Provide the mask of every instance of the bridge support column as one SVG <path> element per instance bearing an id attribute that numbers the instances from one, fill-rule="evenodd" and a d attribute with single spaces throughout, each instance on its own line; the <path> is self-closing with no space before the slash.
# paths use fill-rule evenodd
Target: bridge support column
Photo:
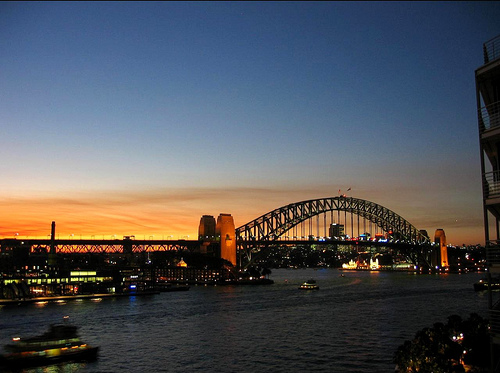
<path id="1" fill-rule="evenodd" d="M 220 241 L 220 254 L 221 258 L 231 262 L 235 267 L 237 263 L 236 258 L 236 237 L 234 221 L 233 217 L 229 214 L 220 214 L 217 219 L 216 228 L 216 234 Z"/>
<path id="2" fill-rule="evenodd" d="M 448 261 L 447 248 L 446 237 L 443 229 L 437 229 L 435 233 L 435 243 L 439 245 L 440 260 L 440 264 L 442 268 L 448 267 L 449 265 Z"/>
<path id="3" fill-rule="evenodd" d="M 200 220 L 200 223 L 198 232 L 198 236 L 200 243 L 200 252 L 203 254 L 207 254 L 209 248 L 211 243 L 215 240 L 216 234 L 216 222 L 214 217 L 210 215 L 203 215 Z"/>

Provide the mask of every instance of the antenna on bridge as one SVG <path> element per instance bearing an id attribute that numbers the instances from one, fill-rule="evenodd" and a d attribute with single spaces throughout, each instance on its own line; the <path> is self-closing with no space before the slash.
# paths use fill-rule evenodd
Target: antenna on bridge
<path id="1" fill-rule="evenodd" d="M 341 189 L 339 189 L 338 193 L 340 197 L 346 197 L 346 194 L 343 194 L 341 191 Z M 349 187 L 346 192 L 352 191 L 351 190 L 351 188 Z"/>

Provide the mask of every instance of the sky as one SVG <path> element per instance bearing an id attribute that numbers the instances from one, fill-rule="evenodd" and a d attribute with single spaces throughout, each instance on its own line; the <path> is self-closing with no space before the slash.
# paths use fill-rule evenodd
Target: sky
<path id="1" fill-rule="evenodd" d="M 432 235 L 437 228 L 444 229 L 449 243 L 458 245 L 484 243 L 479 144 L 474 73 L 483 63 L 482 44 L 500 34 L 500 2 L 133 2 L 0 2 L 0 237 L 47 237 L 54 220 L 59 237 L 106 237 L 129 235 L 160 238 L 196 238 L 201 215 L 230 213 L 238 227 L 280 206 L 304 200 L 338 196 L 338 191 L 383 205 Z"/>

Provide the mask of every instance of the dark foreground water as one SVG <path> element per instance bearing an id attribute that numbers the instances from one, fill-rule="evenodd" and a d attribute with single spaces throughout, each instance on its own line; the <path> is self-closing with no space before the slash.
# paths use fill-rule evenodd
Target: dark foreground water
<path id="1" fill-rule="evenodd" d="M 454 314 L 467 318 L 472 311 L 486 317 L 487 294 L 474 292 L 472 284 L 484 275 L 478 274 L 422 275 L 382 272 L 342 272 L 331 269 L 299 269 L 295 270 L 274 270 L 271 276 L 276 284 L 264 286 L 216 287 L 194 286 L 187 292 L 162 293 L 154 296 L 106 299 L 99 302 L 87 300 L 40 306 L 32 305 L 0 308 L 0 342 L 2 346 L 15 336 L 31 336 L 43 333 L 50 323 L 59 322 L 68 314 L 72 323 L 80 326 L 80 335 L 84 341 L 101 347 L 99 359 L 94 363 L 69 364 L 26 370 L 24 372 L 277 372 L 394 372 L 392 357 L 397 347 L 407 339 L 412 339 L 416 332 L 437 322 L 446 322 L 448 316 Z M 320 287 L 319 291 L 298 290 L 299 283 L 314 277 Z"/>

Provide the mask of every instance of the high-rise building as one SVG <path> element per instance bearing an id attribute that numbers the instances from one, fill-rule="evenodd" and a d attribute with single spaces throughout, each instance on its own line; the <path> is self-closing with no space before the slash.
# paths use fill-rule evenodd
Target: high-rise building
<path id="1" fill-rule="evenodd" d="M 332 223 L 334 224 L 330 224 L 329 231 L 329 236 L 331 237 L 335 237 L 339 238 L 344 236 L 344 225 L 340 224 Z"/>
<path id="2" fill-rule="evenodd" d="M 483 197 L 484 228 L 488 270 L 488 276 L 491 283 L 491 277 L 500 275 L 500 35 L 483 44 L 484 64 L 475 71 L 476 93 L 478 116 Z M 499 348 L 500 342 L 500 302 L 493 300 L 494 295 L 490 288 L 488 295 L 488 302 L 493 348 Z M 492 361 L 492 365 L 498 363 Z"/>

